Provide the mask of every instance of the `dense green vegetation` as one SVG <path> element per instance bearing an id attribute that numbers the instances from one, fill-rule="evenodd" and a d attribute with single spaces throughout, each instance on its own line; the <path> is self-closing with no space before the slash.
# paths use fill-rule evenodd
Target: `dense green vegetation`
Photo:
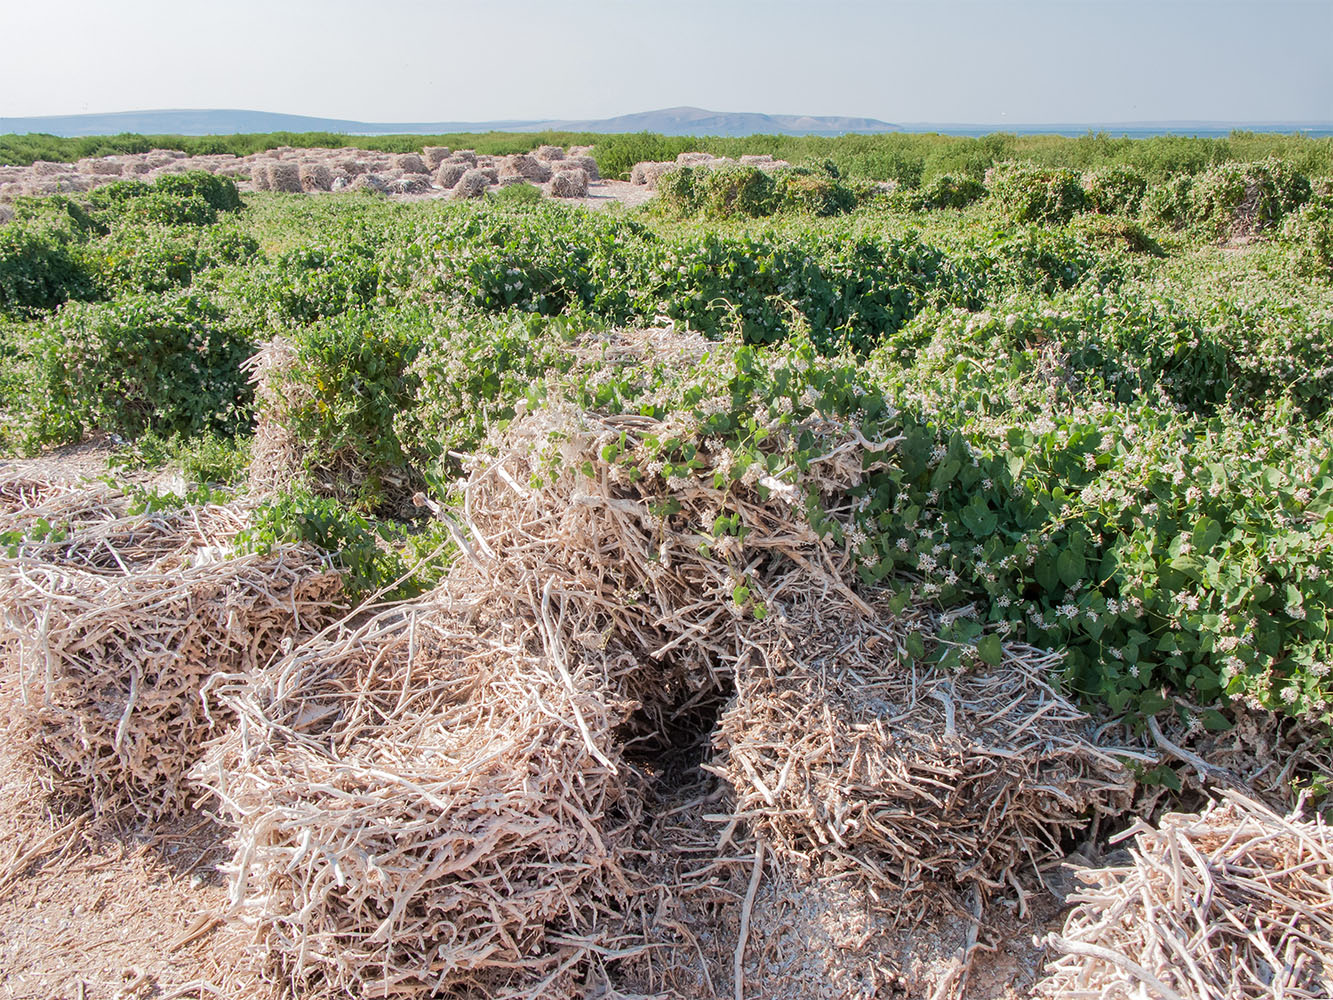
<path id="1" fill-rule="evenodd" d="M 293 356 L 262 409 L 299 439 L 309 479 L 263 507 L 248 545 L 299 536 L 340 551 L 358 590 L 424 585 L 448 548 L 438 528 L 422 533 L 405 518 L 415 491 L 452 505 L 459 460 L 518 412 L 558 397 L 588 408 L 675 417 L 684 432 L 650 446 L 665 476 L 783 482 L 824 446 L 812 429 L 825 417 L 854 422 L 868 441 L 898 440 L 840 507 L 800 497 L 808 521 L 847 549 L 865 583 L 957 610 L 939 644 L 921 635 L 914 653 L 950 666 L 997 657 L 999 636 L 1064 650 L 1068 685 L 1095 704 L 1139 716 L 1234 698 L 1324 725 L 1333 722 L 1333 411 L 1333 217 L 1326 142 L 1240 135 L 1224 142 L 889 138 L 754 142 L 744 150 L 826 155 L 833 163 L 772 176 L 747 168 L 669 175 L 658 205 L 597 215 L 525 197 L 470 204 L 336 197 L 237 196 L 229 182 L 191 176 L 100 189 L 83 203 L 56 198 L 19 204 L 15 221 L 0 228 L 0 334 L 5 448 L 29 452 L 103 431 L 138 440 L 131 460 L 148 463 L 174 453 L 197 479 L 240 481 L 256 409 L 243 359 L 279 335 Z M 602 366 L 595 348 L 609 328 L 668 324 L 715 339 L 708 362 L 684 373 L 649 355 Z M 892 192 L 845 179 L 850 157 L 864 178 L 882 174 L 889 154 L 921 166 Z M 671 143 L 651 137 L 618 137 L 599 146 L 599 156 L 667 156 Z"/>
<path id="2" fill-rule="evenodd" d="M 329 133 L 278 133 L 223 136 L 133 135 L 69 138 L 38 134 L 0 135 L 0 164 L 28 164 L 38 160 L 70 162 L 83 157 L 146 152 L 154 148 L 175 149 L 196 155 L 228 153 L 241 156 L 282 147 L 321 148 L 355 147 L 392 152 L 420 151 L 427 144 L 469 149 L 488 154 L 524 153 L 544 144 L 592 146 L 603 176 L 624 178 L 635 163 L 647 160 L 674 160 L 680 152 L 700 150 L 735 158 L 743 154 L 768 154 L 793 163 L 830 162 L 848 178 L 896 182 L 913 188 L 947 173 L 979 180 L 995 163 L 1016 160 L 1083 171 L 1129 165 L 1155 181 L 1229 162 L 1252 162 L 1276 156 L 1306 176 L 1333 176 L 1333 138 L 1234 132 L 1225 140 L 1172 135 L 1143 139 L 1118 138 L 1102 132 L 1079 137 L 998 133 L 980 137 L 911 133 L 831 137 L 797 136 L 755 136 L 740 138 L 663 136 L 649 133 L 609 135 L 597 133 L 471 133 L 436 135 L 354 136 Z"/>

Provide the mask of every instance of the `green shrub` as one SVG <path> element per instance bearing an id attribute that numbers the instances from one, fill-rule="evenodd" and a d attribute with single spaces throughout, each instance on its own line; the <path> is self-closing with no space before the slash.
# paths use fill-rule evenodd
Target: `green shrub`
<path id="1" fill-rule="evenodd" d="M 435 485 L 446 482 L 460 471 L 454 455 L 474 452 L 491 429 L 502 429 L 514 415 L 517 401 L 538 395 L 544 375 L 569 371 L 575 360 L 569 346 L 587 326 L 552 317 L 514 316 L 478 318 L 459 315 L 438 323 L 413 361 L 407 376 L 415 391 L 413 405 L 401 407 L 394 419 L 394 431 L 404 450 Z"/>
<path id="2" fill-rule="evenodd" d="M 1244 164 L 1231 163 L 1219 165 L 1197 176 L 1190 189 L 1188 218 L 1191 225 L 1210 236 L 1249 235 L 1274 228 L 1283 216 L 1293 211 L 1310 199 L 1310 181 L 1280 160 L 1270 159 L 1264 161 Z"/>
<path id="3" fill-rule="evenodd" d="M 1311 203 L 1289 217 L 1284 228 L 1284 237 L 1294 250 L 1294 259 L 1298 273 L 1308 277 L 1320 277 L 1333 279 L 1333 206 L 1322 203 Z"/>
<path id="4" fill-rule="evenodd" d="M 103 212 L 118 210 L 128 202 L 153 192 L 153 187 L 145 182 L 130 179 L 113 181 L 97 187 L 88 194 L 87 199 L 89 204 L 94 211 Z"/>
<path id="5" fill-rule="evenodd" d="M 27 315 L 54 308 L 71 299 L 91 299 L 98 295 L 97 285 L 67 243 L 56 234 L 36 232 L 16 222 L 0 227 L 0 314 Z"/>
<path id="6" fill-rule="evenodd" d="M 920 190 L 920 207 L 926 209 L 962 209 L 984 197 L 987 193 L 983 183 L 968 177 L 944 174 L 937 177 Z"/>
<path id="7" fill-rule="evenodd" d="M 252 514 L 250 526 L 238 535 L 234 543 L 237 551 L 267 553 L 280 544 L 306 543 L 328 554 L 343 576 L 345 589 L 355 599 L 385 591 L 384 600 L 406 599 L 416 596 L 424 589 L 409 573 L 410 568 L 400 550 L 393 545 L 400 535 L 391 525 L 375 521 L 329 497 L 316 496 L 303 487 L 294 487 L 260 504 Z"/>
<path id="8" fill-rule="evenodd" d="M 842 181 L 836 173 L 799 168 L 779 170 L 775 173 L 776 187 L 775 196 L 779 211 L 793 212 L 819 217 L 827 217 L 843 214 L 854 210 L 863 196 L 858 190 Z"/>
<path id="9" fill-rule="evenodd" d="M 255 263 L 259 260 L 259 244 L 253 237 L 229 228 L 215 227 L 143 227 L 123 226 L 103 239 L 87 243 L 80 251 L 80 259 L 99 284 L 111 294 L 126 292 L 159 292 L 191 284 L 196 273 L 213 268 Z"/>
<path id="10" fill-rule="evenodd" d="M 1137 221 L 1121 216 L 1086 215 L 1075 218 L 1069 228 L 1078 239 L 1099 250 L 1109 252 L 1120 251 L 1162 257 L 1166 255 L 1161 245 Z"/>
<path id="11" fill-rule="evenodd" d="M 408 367 L 431 337 L 437 318 L 421 308 L 401 310 L 360 310 L 334 316 L 298 329 L 291 335 L 295 354 L 289 367 L 276 373 L 277 412 L 271 416 L 301 442 L 308 466 L 335 495 L 370 509 L 384 504 L 389 490 L 385 483 L 397 481 L 400 493 L 408 488 L 408 460 L 393 428 L 396 414 L 412 406 L 416 385 Z"/>
<path id="12" fill-rule="evenodd" d="M 78 441 L 87 430 L 103 430 L 133 438 L 147 431 L 187 437 L 210 432 L 231 436 L 249 425 L 251 389 L 241 365 L 252 354 L 252 345 L 231 328 L 223 311 L 198 294 L 179 293 L 168 295 L 128 295 L 108 303 L 71 305 L 33 330 L 25 350 L 30 368 L 26 413 L 29 422 L 27 446 Z"/>
<path id="13" fill-rule="evenodd" d="M 1143 199 L 1141 208 L 1142 216 L 1152 223 L 1177 229 L 1181 229 L 1188 225 L 1191 217 L 1191 192 L 1195 179 L 1187 174 L 1170 179 L 1147 190 Z"/>
<path id="14" fill-rule="evenodd" d="M 150 432 L 116 449 L 107 463 L 114 470 L 158 469 L 174 463 L 179 464 L 182 476 L 193 488 L 234 487 L 245 483 L 249 464 L 251 438 L 225 436 L 210 432 L 194 438 L 166 437 Z"/>
<path id="15" fill-rule="evenodd" d="M 1002 211 L 1014 221 L 1022 223 L 1065 223 L 1088 206 L 1078 173 L 1067 169 L 1048 169 L 1029 164 L 1010 162 L 996 165 L 987 175 L 986 186 L 990 194 Z"/>
<path id="16" fill-rule="evenodd" d="M 528 183 L 509 184 L 499 189 L 492 197 L 498 203 L 509 205 L 519 205 L 536 203 L 541 201 L 543 197 L 542 189 L 535 185 Z"/>
<path id="17" fill-rule="evenodd" d="M 1147 180 L 1140 171 L 1128 165 L 1116 165 L 1091 171 L 1084 176 L 1083 183 L 1089 209 L 1093 212 L 1106 215 L 1113 214 L 1137 215 L 1147 188 Z"/>
<path id="18" fill-rule="evenodd" d="M 180 196 L 157 191 L 151 191 L 141 196 L 126 200 L 111 216 L 114 224 L 141 226 L 149 225 L 168 226 L 208 226 L 217 222 L 217 211 L 203 198 L 196 195 Z"/>
<path id="19" fill-rule="evenodd" d="M 31 231 L 40 233 L 69 244 L 77 244 L 105 233 L 106 227 L 80 203 L 64 195 L 51 195 L 39 197 L 26 196 L 15 199 L 13 203 L 14 222 Z"/>
<path id="20" fill-rule="evenodd" d="M 752 166 L 724 166 L 720 167 L 683 167 L 663 175 L 658 181 L 657 207 L 666 214 L 681 217 L 701 216 L 712 219 L 755 218 L 773 215 L 780 207 L 777 183 L 770 174 Z"/>
<path id="21" fill-rule="evenodd" d="M 297 327 L 375 304 L 379 293 L 381 278 L 378 256 L 374 248 L 349 236 L 336 242 L 309 244 L 283 253 L 267 263 L 230 276 L 227 285 L 228 293 L 235 299 L 238 311 L 255 327 Z"/>
<path id="22" fill-rule="evenodd" d="M 232 212 L 241 210 L 242 204 L 238 190 L 233 180 L 204 171 L 190 171 L 182 173 L 162 175 L 152 187 L 155 191 L 181 199 L 201 198 L 217 212 Z"/>

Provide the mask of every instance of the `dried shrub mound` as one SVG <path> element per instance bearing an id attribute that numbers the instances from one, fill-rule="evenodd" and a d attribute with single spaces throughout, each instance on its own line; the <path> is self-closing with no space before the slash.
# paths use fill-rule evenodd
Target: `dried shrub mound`
<path id="1" fill-rule="evenodd" d="M 391 182 L 388 187 L 389 193 L 413 195 L 429 193 L 431 189 L 431 182 L 428 176 L 417 174 L 408 174 Z"/>
<path id="2" fill-rule="evenodd" d="M 363 190 L 375 193 L 386 193 L 390 183 L 376 173 L 368 172 L 359 174 L 354 177 L 350 185 L 350 190 L 359 191 Z"/>
<path id="3" fill-rule="evenodd" d="M 441 164 L 435 174 L 434 183 L 443 189 L 452 190 L 460 179 L 469 169 L 466 164 L 457 162 L 447 162 Z"/>
<path id="4" fill-rule="evenodd" d="M 457 604 L 438 594 L 434 603 L 384 613 L 355 631 L 309 645 L 220 693 L 242 723 L 195 771 L 236 829 L 231 874 L 242 917 L 258 931 L 252 958 L 296 986 L 321 984 L 340 995 L 573 997 L 573 970 L 611 943 L 602 929 L 607 908 L 628 891 L 618 863 L 622 844 L 636 821 L 613 735 L 624 711 L 602 696 L 602 679 L 578 663 L 548 656 L 540 640 L 541 620 L 495 618 L 482 606 Z"/>
<path id="5" fill-rule="evenodd" d="M 295 359 L 295 347 L 289 340 L 279 337 L 265 343 L 256 354 L 247 361 L 245 366 L 254 389 L 257 416 L 248 475 L 249 492 L 254 496 L 271 495 L 304 477 L 308 449 L 284 422 L 275 416 L 282 410 L 283 391 L 295 391 L 294 383 L 282 381 L 279 376 L 290 368 Z"/>
<path id="6" fill-rule="evenodd" d="M 333 174 L 329 167 L 323 164 L 315 163 L 302 163 L 299 168 L 299 178 L 302 189 L 307 192 L 322 191 L 332 190 Z"/>
<path id="7" fill-rule="evenodd" d="M 537 160 L 545 162 L 553 162 L 565 160 L 565 151 L 562 147 L 553 145 L 542 145 L 537 148 L 534 155 Z"/>
<path id="8" fill-rule="evenodd" d="M 535 183 L 544 183 L 550 180 L 552 172 L 551 168 L 534 156 L 526 154 L 518 154 L 504 157 L 500 162 L 498 169 L 500 176 L 509 176 L 516 175 Z"/>
<path id="9" fill-rule="evenodd" d="M 427 174 L 431 171 L 420 156 L 414 153 L 405 153 L 393 158 L 393 168 L 405 174 Z"/>
<path id="10" fill-rule="evenodd" d="M 266 191 L 271 190 L 271 186 L 269 176 L 269 170 L 270 164 L 266 161 L 260 161 L 252 164 L 250 168 L 250 177 L 252 185 L 256 191 Z"/>
<path id="11" fill-rule="evenodd" d="M 431 172 L 435 170 L 451 155 L 451 151 L 449 147 L 437 146 L 428 146 L 423 149 L 423 157 L 427 166 Z"/>
<path id="12" fill-rule="evenodd" d="M 550 186 L 550 194 L 555 197 L 573 198 L 587 196 L 589 178 L 587 173 L 581 169 L 560 169 L 555 173 Z"/>
<path id="13" fill-rule="evenodd" d="M 478 162 L 477 154 L 473 151 L 469 150 L 462 150 L 454 152 L 449 158 L 447 162 L 460 163 L 470 166 L 476 166 Z"/>
<path id="14" fill-rule="evenodd" d="M 1059 656 L 1016 645 L 1004 648 L 1002 665 L 954 674 L 914 665 L 908 646 L 909 628 L 929 624 L 881 609 L 864 610 L 817 594 L 787 610 L 783 630 L 740 667 L 736 698 L 719 723 L 716 766 L 736 791 L 738 813 L 745 814 L 781 856 L 798 862 L 812 853 L 853 859 L 879 883 L 909 892 L 932 881 L 995 890 L 1010 884 L 1019 872 L 1062 859 L 1061 836 L 1087 826 L 1091 814 L 1118 812 L 1128 806 L 1133 780 L 1111 750 L 1100 749 L 1089 737 L 1088 718 L 1048 684 L 1043 675 L 1058 668 Z"/>
<path id="15" fill-rule="evenodd" d="M 103 813 L 127 807 L 142 816 L 155 818 L 185 812 L 191 799 L 184 777 L 225 715 L 210 714 L 201 691 L 214 672 L 244 673 L 268 662 L 285 643 L 326 625 L 336 607 L 340 580 L 311 549 L 285 545 L 265 555 L 231 556 L 228 543 L 245 522 L 236 510 L 214 506 L 127 517 L 122 497 L 98 491 L 58 495 L 53 503 L 26 508 L 5 518 L 5 530 L 27 536 L 0 563 L 0 604 L 21 674 L 23 732 L 31 752 L 51 773 L 55 784 Z"/>
<path id="16" fill-rule="evenodd" d="M 300 168 L 296 163 L 277 161 L 269 164 L 268 172 L 269 189 L 275 192 L 292 193 L 302 193 L 303 189 L 300 176 Z"/>
<path id="17" fill-rule="evenodd" d="M 662 175 L 679 169 L 679 165 L 675 161 L 662 162 L 645 161 L 634 165 L 630 174 L 630 182 L 637 185 L 645 185 L 651 190 L 656 189 L 658 180 Z"/>
<path id="18" fill-rule="evenodd" d="M 487 171 L 475 168 L 466 170 L 457 180 L 452 188 L 452 197 L 457 199 L 478 198 L 484 195 L 487 189 L 492 182 Z"/>
<path id="19" fill-rule="evenodd" d="M 1275 997 L 1310 998 L 1333 995 L 1333 833 L 1323 821 L 1283 817 L 1243 795 L 1228 791 L 1201 814 L 1167 814 L 1156 828 L 1141 822 L 1121 836 L 1134 838 L 1128 865 L 1079 873 L 1089 887 L 1070 897 L 1079 904 L 1066 919 L 1061 935 L 1050 935 L 1046 945 L 1061 956 L 1050 963 L 1036 993 L 1044 997 L 1154 996 L 1174 1000 L 1243 1000 Z"/>
<path id="20" fill-rule="evenodd" d="M 591 155 L 573 155 L 557 163 L 554 168 L 557 172 L 562 170 L 578 168 L 584 170 L 590 180 L 599 180 L 600 176 L 596 161 Z"/>

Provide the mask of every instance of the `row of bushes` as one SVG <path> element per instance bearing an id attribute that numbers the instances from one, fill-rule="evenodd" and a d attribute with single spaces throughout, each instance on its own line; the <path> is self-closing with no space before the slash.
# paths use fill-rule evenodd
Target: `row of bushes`
<path id="1" fill-rule="evenodd" d="M 781 213 L 796 213 L 821 217 L 843 214 L 852 210 L 869 197 L 875 188 L 862 184 L 847 184 L 840 179 L 835 169 L 789 168 L 772 171 L 742 165 L 719 167 L 685 167 L 665 173 L 657 182 L 658 196 L 654 206 L 666 215 L 683 218 L 727 219 L 737 217 L 761 218 Z"/>
<path id="2" fill-rule="evenodd" d="M 986 187 L 1002 212 L 1015 221 L 1027 223 L 1064 224 L 1085 210 L 1105 214 L 1141 215 L 1151 223 L 1178 229 L 1190 229 L 1211 238 L 1253 234 L 1276 229 L 1281 220 L 1311 199 L 1312 186 L 1308 178 L 1280 160 L 1270 159 L 1259 162 L 1222 164 L 1195 175 L 1182 174 L 1150 188 L 1146 176 L 1126 166 L 1115 166 L 1082 175 L 1068 169 L 1047 169 L 1020 163 L 999 164 L 987 174 Z"/>
<path id="3" fill-rule="evenodd" d="M 616 323 L 651 322 L 659 316 L 711 334 L 737 329 L 752 343 L 773 342 L 799 324 L 813 331 L 821 350 L 867 349 L 932 299 L 975 304 L 1002 287 L 1067 288 L 1086 281 L 1105 286 L 1121 281 L 1126 264 L 1061 234 L 1025 229 L 993 233 L 946 248 L 927 243 L 910 233 L 897 237 L 778 230 L 721 235 L 715 232 L 661 234 L 631 219 L 577 215 L 546 207 L 519 214 L 482 207 L 459 210 L 403 247 L 390 249 L 383 266 L 386 295 L 400 300 L 450 300 L 486 312 L 521 311 L 549 316 L 578 310 Z"/>
<path id="4" fill-rule="evenodd" d="M 69 300 L 90 300 L 110 296 L 125 288 L 146 291 L 189 284 L 195 271 L 243 262 L 258 254 L 258 242 L 233 230 L 218 230 L 219 213 L 236 213 L 242 205 L 234 182 L 201 171 L 165 176 L 152 185 L 136 181 L 120 181 L 97 189 L 82 203 L 62 196 L 20 199 L 15 205 L 15 219 L 0 229 L 0 314 L 29 315 L 53 309 Z"/>

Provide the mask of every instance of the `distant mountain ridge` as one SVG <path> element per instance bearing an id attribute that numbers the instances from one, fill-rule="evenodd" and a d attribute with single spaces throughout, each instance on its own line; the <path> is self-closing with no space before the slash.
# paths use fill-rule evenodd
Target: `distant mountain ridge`
<path id="1" fill-rule="evenodd" d="M 873 134 L 898 130 L 896 125 L 866 118 L 724 113 L 689 107 L 680 107 L 597 120 L 511 120 L 476 122 L 367 122 L 241 110 L 157 110 L 44 117 L 0 118 L 0 133 L 43 133 L 72 137 L 125 133 L 199 135 L 280 132 L 328 132 L 354 134 L 434 134 L 499 131 L 523 132 L 552 131 L 580 131 L 605 133 L 647 131 L 670 135 L 742 136 L 755 134 L 836 135 L 848 133 Z"/>
<path id="2" fill-rule="evenodd" d="M 918 122 L 894 124 L 870 118 L 717 112 L 693 107 L 678 107 L 596 120 L 506 120 L 479 122 L 368 122 L 242 110 L 154 110 L 60 116 L 0 118 L 0 133 L 44 133 L 67 137 L 111 135 L 122 133 L 181 135 L 220 135 L 279 132 L 329 132 L 355 135 L 428 134 L 501 131 L 514 132 L 560 131 L 605 133 L 648 132 L 680 136 L 746 136 L 760 134 L 807 135 L 879 134 L 893 132 L 935 132 L 958 135 L 980 135 L 1000 131 L 1078 136 L 1094 130 L 1138 137 L 1170 133 L 1204 136 L 1224 136 L 1234 129 L 1281 133 L 1302 132 L 1315 136 L 1333 135 L 1332 122 L 1239 122 L 1187 121 L 1051 124 L 971 124 Z"/>

